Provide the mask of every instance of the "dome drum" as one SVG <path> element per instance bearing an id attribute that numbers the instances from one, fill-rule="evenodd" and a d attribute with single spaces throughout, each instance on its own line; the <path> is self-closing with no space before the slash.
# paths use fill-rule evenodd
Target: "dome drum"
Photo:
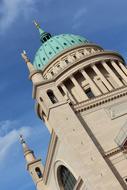
<path id="1" fill-rule="evenodd" d="M 73 63 L 78 60 L 82 58 L 84 58 L 89 55 L 94 54 L 98 52 L 104 51 L 103 50 L 103 49 L 95 45 L 90 44 L 92 45 L 88 45 L 76 46 L 75 48 L 67 50 L 62 53 L 49 62 L 49 64 L 44 66 L 43 71 L 42 69 L 43 73 L 43 77 L 46 79 L 48 79 L 52 78 L 53 75 L 55 75 L 54 70 L 53 72 L 54 68 L 58 71 L 59 71 L 67 66 L 68 64 L 73 62 Z"/>
<path id="2" fill-rule="evenodd" d="M 84 55 L 82 54 L 84 51 L 80 49 L 81 50 L 73 52 L 73 54 L 70 53 L 56 61 L 57 62 L 53 62 L 53 64 L 49 64 L 45 71 L 43 72 L 42 72 L 44 79 L 52 79 L 56 76 L 58 75 L 65 70 L 73 66 L 79 62 L 83 60 L 84 62 L 85 60 L 85 66 L 83 62 L 83 66 L 87 67 L 89 65 L 94 63 L 103 61 L 104 60 L 109 60 L 113 59 L 118 60 L 124 63 L 124 61 L 122 57 L 118 54 L 114 52 L 108 51 L 99 51 L 92 53 L 87 54 L 89 55 Z M 75 55 L 75 60 L 72 61 L 74 62 L 69 61 L 69 57 L 71 60 L 71 55 L 74 59 L 74 55 L 77 53 L 81 53 L 80 56 L 82 56 L 77 58 Z"/>

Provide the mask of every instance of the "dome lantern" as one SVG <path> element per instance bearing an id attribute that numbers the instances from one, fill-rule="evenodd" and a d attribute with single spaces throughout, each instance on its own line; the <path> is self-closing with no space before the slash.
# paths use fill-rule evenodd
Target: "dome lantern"
<path id="1" fill-rule="evenodd" d="M 44 43 L 52 37 L 50 33 L 48 33 L 41 29 L 40 24 L 39 26 L 39 22 L 38 24 L 35 20 L 34 23 L 36 27 L 39 31 L 40 35 L 40 40 L 42 43 L 43 44 Z"/>

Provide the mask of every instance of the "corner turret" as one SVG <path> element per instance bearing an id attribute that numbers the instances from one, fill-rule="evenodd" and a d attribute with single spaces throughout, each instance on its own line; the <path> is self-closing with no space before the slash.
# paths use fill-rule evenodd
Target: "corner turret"
<path id="1" fill-rule="evenodd" d="M 29 72 L 30 73 L 29 78 L 32 80 L 33 84 L 41 82 L 44 80 L 42 74 L 41 70 L 36 70 L 33 65 L 30 61 L 30 60 L 27 55 L 26 52 L 27 51 L 23 51 L 21 54 L 22 57 L 27 65 Z"/>
<path id="2" fill-rule="evenodd" d="M 43 174 L 44 166 L 42 164 L 41 159 L 37 159 L 34 154 L 33 150 L 31 150 L 25 141 L 22 135 L 20 135 L 20 142 L 22 146 L 24 155 L 26 161 L 27 169 L 31 176 L 37 188 L 37 190 L 43 190 L 44 185 L 43 180 Z"/>

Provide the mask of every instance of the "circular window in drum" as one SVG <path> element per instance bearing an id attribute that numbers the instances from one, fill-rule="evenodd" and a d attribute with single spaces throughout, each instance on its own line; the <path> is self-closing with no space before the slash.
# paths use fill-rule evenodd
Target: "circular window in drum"
<path id="1" fill-rule="evenodd" d="M 66 167 L 62 165 L 63 166 L 59 166 L 57 171 L 58 183 L 60 187 L 60 190 L 73 190 L 75 186 L 77 181 L 73 175 Z"/>
<path id="2" fill-rule="evenodd" d="M 59 49 L 58 45 L 56 48 L 57 49 Z"/>
<path id="3" fill-rule="evenodd" d="M 49 52 L 50 56 L 52 53 L 53 52 Z"/>
<path id="4" fill-rule="evenodd" d="M 38 67 L 41 67 L 40 63 L 39 65 L 38 63 Z"/>
<path id="5" fill-rule="evenodd" d="M 45 57 L 43 57 L 43 61 L 45 61 Z"/>
<path id="6" fill-rule="evenodd" d="M 68 44 L 66 43 L 62 43 L 66 46 Z"/>
<path id="7" fill-rule="evenodd" d="M 73 43 L 75 43 L 75 41 L 73 40 L 70 41 Z"/>

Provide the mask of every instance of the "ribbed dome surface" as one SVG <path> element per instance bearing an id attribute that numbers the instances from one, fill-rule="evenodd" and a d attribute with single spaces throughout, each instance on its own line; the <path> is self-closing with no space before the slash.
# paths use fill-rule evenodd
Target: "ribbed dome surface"
<path id="1" fill-rule="evenodd" d="M 53 36 L 41 45 L 41 46 L 38 50 L 35 56 L 34 63 L 35 68 L 38 69 L 42 69 L 45 65 L 49 63 L 50 60 L 59 54 L 66 49 L 70 48 L 83 43 L 88 43 L 88 39 L 87 41 L 85 38 L 78 35 L 68 34 L 60 34 L 62 35 Z"/>

